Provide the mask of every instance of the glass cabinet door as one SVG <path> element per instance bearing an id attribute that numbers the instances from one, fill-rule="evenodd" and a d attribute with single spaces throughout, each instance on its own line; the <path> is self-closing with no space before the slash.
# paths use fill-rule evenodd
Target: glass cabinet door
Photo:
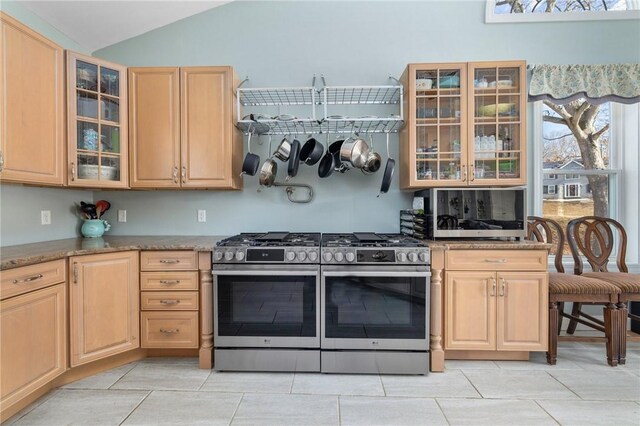
<path id="1" fill-rule="evenodd" d="M 478 64 L 470 64 L 470 71 L 473 86 L 471 100 L 471 112 L 473 122 L 470 126 L 471 133 L 469 138 L 470 174 L 469 180 L 471 184 L 515 184 L 524 183 L 524 162 L 525 136 L 524 116 L 526 112 L 525 93 L 526 82 L 524 78 L 524 63 L 512 63 Z"/>
<path id="2" fill-rule="evenodd" d="M 465 101 L 465 71 L 464 66 L 442 64 L 427 68 L 419 68 L 415 70 L 415 116 L 413 121 L 415 125 L 415 179 L 418 186 L 447 185 L 458 185 L 466 180 L 466 157 L 463 140 Z"/>
<path id="3" fill-rule="evenodd" d="M 126 88 L 126 68 L 68 51 L 68 62 L 69 148 L 69 186 L 115 187 L 127 187 L 127 167 Z"/>

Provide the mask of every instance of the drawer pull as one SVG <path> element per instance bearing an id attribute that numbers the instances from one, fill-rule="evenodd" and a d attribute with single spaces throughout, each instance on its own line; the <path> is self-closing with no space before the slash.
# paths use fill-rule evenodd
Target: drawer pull
<path id="1" fill-rule="evenodd" d="M 171 334 L 175 334 L 180 332 L 180 330 L 176 328 L 174 329 L 167 329 L 161 328 L 160 331 L 162 333 Z"/>
<path id="2" fill-rule="evenodd" d="M 26 283 L 38 280 L 39 279 L 43 278 L 43 276 L 42 274 L 39 274 L 25 278 L 21 280 L 15 279 L 12 282 L 13 284 Z"/>
<path id="3" fill-rule="evenodd" d="M 506 292 L 506 283 L 504 279 L 505 278 L 501 278 L 501 289 L 500 296 L 503 297 L 505 296 Z"/>
<path id="4" fill-rule="evenodd" d="M 179 304 L 180 302 L 180 300 L 174 299 L 172 300 L 160 300 L 160 303 L 166 305 L 172 305 Z"/>
<path id="5" fill-rule="evenodd" d="M 506 261 L 508 260 L 503 258 L 501 259 L 485 259 L 484 261 L 488 263 L 500 263 L 500 264 L 508 262 Z"/>
<path id="6" fill-rule="evenodd" d="M 172 285 L 179 284 L 180 282 L 180 280 L 160 280 L 160 284 L 168 285 Z"/>
<path id="7" fill-rule="evenodd" d="M 175 264 L 180 263 L 180 260 L 178 259 L 161 259 L 160 258 L 159 263 L 168 264 Z"/>
<path id="8" fill-rule="evenodd" d="M 495 296 L 496 290 L 496 282 L 495 278 L 492 278 L 492 287 L 490 292 L 490 296 Z"/>

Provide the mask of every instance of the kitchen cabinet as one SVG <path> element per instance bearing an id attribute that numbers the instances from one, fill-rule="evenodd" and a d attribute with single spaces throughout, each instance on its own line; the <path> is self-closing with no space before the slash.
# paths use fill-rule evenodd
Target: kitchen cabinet
<path id="1" fill-rule="evenodd" d="M 407 113 L 407 124 L 401 133 L 400 156 L 401 171 L 400 182 L 401 189 L 416 189 L 432 187 L 463 186 L 508 186 L 526 184 L 526 122 L 526 82 L 524 61 L 506 61 L 500 62 L 449 63 L 431 64 L 410 64 L 400 79 L 408 93 L 404 100 Z"/>
<path id="2" fill-rule="evenodd" d="M 64 86 L 63 49 L 54 43 L 7 15 L 0 13 L 0 113 L 0 181 L 5 182 L 61 186 L 65 183 L 64 174 Z"/>
<path id="3" fill-rule="evenodd" d="M 66 303 L 66 284 L 64 275 L 59 276 L 54 285 L 50 282 L 53 277 L 49 268 L 53 262 L 29 267 L 29 271 L 20 268 L 3 272 L 3 282 L 6 275 L 11 275 L 11 284 L 23 292 L 0 302 L 0 379 L 1 419 L 4 420 L 19 408 L 13 408 L 24 398 L 66 371 L 67 362 Z M 39 287 L 43 282 L 49 287 Z"/>
<path id="4" fill-rule="evenodd" d="M 525 250 L 521 251 L 488 250 L 480 251 L 457 250 L 446 253 L 445 285 L 444 296 L 445 350 L 542 351 L 547 349 L 548 317 L 548 274 L 546 270 L 546 251 Z M 523 263 L 524 258 L 535 259 L 529 262 Z M 478 265 L 482 260 L 484 265 Z M 472 259 L 468 263 L 465 259 Z"/>
<path id="5" fill-rule="evenodd" d="M 70 329 L 71 367 L 76 366 L 140 347 L 139 338 L 139 260 L 137 251 L 130 251 L 82 256 L 69 257 L 69 267 L 72 272 L 70 288 Z"/>
<path id="6" fill-rule="evenodd" d="M 67 147 L 68 157 L 69 186 L 109 188 L 126 188 L 128 184 L 128 161 L 127 126 L 126 67 L 91 57 L 67 51 L 67 112 L 68 122 L 67 127 L 68 143 Z"/>
<path id="7" fill-rule="evenodd" d="M 240 176 L 243 149 L 240 132 L 235 129 L 234 97 L 235 75 L 231 67 L 200 67 L 140 68 L 129 68 L 130 151 L 131 157 L 130 171 L 132 188 L 190 188 L 213 189 L 239 189 L 243 185 Z"/>

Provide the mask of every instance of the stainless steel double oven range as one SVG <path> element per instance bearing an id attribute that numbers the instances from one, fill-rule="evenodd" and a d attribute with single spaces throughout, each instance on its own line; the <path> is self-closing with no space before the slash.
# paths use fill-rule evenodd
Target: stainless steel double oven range
<path id="1" fill-rule="evenodd" d="M 314 371 L 344 373 L 426 374 L 429 368 L 428 353 L 429 321 L 429 250 L 421 241 L 398 234 L 376 234 L 370 233 L 332 234 L 271 232 L 260 234 L 241 234 L 219 242 L 214 251 L 213 273 L 214 283 L 214 361 L 216 370 L 257 371 Z"/>

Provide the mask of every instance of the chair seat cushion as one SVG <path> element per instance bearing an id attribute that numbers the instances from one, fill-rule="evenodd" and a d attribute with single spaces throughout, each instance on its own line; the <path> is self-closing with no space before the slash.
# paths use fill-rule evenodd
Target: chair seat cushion
<path id="1" fill-rule="evenodd" d="M 640 293 L 640 275 L 621 272 L 590 272 L 582 274 L 584 276 L 605 281 L 618 287 L 625 293 Z"/>
<path id="2" fill-rule="evenodd" d="M 617 286 L 605 281 L 578 275 L 567 274 L 563 273 L 549 272 L 549 293 L 554 294 L 617 294 L 621 293 L 621 289 Z"/>

